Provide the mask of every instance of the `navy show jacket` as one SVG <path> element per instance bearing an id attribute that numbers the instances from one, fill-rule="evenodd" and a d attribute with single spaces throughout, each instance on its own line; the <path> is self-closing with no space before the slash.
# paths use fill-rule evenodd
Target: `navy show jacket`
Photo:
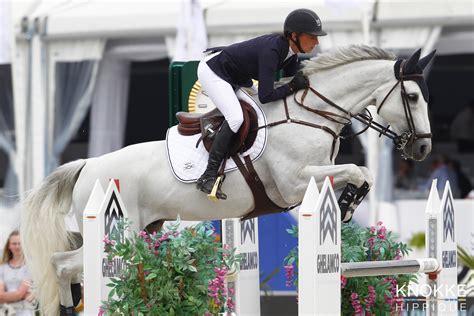
<path id="1" fill-rule="evenodd" d="M 267 34 L 242 42 L 233 44 L 222 49 L 221 53 L 207 61 L 210 68 L 220 77 L 234 86 L 239 86 L 248 87 L 252 86 L 252 79 L 258 80 L 258 95 L 261 103 L 266 103 L 282 99 L 291 93 L 288 85 L 284 85 L 274 90 L 274 85 L 275 77 L 278 70 L 283 69 L 284 77 L 292 76 L 297 72 L 298 60 L 296 53 L 285 61 L 285 59 L 288 55 L 289 49 L 289 42 L 282 34 Z"/>

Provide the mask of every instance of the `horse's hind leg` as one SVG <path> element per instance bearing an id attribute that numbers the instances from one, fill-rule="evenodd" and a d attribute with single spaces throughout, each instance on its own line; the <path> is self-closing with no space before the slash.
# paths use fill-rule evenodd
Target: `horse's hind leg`
<path id="1" fill-rule="evenodd" d="M 151 233 L 155 232 L 159 232 L 161 229 L 164 223 L 164 220 L 158 220 L 156 221 L 151 223 L 147 225 L 145 229 L 147 233 L 151 234 Z"/>
<path id="2" fill-rule="evenodd" d="M 60 289 L 59 298 L 60 296 L 60 315 L 75 315 L 74 310 L 74 304 L 71 285 L 73 279 L 77 277 L 77 275 L 83 271 L 83 249 L 82 246 L 80 248 L 72 251 L 58 253 L 54 253 L 51 258 L 51 262 L 55 269 Z"/>

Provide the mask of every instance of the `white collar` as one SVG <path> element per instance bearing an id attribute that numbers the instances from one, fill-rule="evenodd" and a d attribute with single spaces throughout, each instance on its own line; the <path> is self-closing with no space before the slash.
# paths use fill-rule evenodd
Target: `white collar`
<path id="1" fill-rule="evenodd" d="M 285 59 L 286 60 L 296 54 L 292 49 L 290 45 L 288 54 Z"/>

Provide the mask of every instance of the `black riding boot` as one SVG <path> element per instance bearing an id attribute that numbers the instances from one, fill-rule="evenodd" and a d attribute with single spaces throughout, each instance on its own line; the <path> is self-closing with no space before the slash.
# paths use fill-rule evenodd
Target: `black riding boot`
<path id="1" fill-rule="evenodd" d="M 212 190 L 218 176 L 218 171 L 222 161 L 226 156 L 230 147 L 232 138 L 235 134 L 230 128 L 226 120 L 225 121 L 216 136 L 210 150 L 208 163 L 207 167 L 205 171 L 197 181 L 196 188 L 208 194 L 210 194 Z M 225 199 L 227 198 L 226 194 L 222 192 L 219 186 L 215 196 L 219 199 Z"/>

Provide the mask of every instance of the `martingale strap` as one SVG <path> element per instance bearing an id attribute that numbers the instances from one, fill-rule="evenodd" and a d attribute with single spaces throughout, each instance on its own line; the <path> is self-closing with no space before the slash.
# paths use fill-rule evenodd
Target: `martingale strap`
<path id="1" fill-rule="evenodd" d="M 280 212 L 285 212 L 289 210 L 288 208 L 284 208 L 277 205 L 269 198 L 266 192 L 263 184 L 254 168 L 252 161 L 248 155 L 244 156 L 245 166 L 238 155 L 238 154 L 232 156 L 232 158 L 239 169 L 252 192 L 254 200 L 254 209 L 242 218 L 241 220 L 245 220 L 256 217 L 275 213 Z"/>
<path id="2" fill-rule="evenodd" d="M 270 127 L 279 125 L 292 123 L 306 126 L 323 130 L 333 136 L 333 139 L 331 149 L 330 159 L 332 160 L 334 155 L 335 147 L 337 140 L 340 136 L 330 128 L 324 125 L 315 124 L 310 122 L 300 120 L 291 118 L 289 112 L 286 98 L 283 98 L 285 111 L 286 119 L 269 123 L 265 125 L 259 127 L 258 129 Z M 320 113 L 316 113 L 315 111 L 310 111 L 314 113 L 321 115 Z"/>

